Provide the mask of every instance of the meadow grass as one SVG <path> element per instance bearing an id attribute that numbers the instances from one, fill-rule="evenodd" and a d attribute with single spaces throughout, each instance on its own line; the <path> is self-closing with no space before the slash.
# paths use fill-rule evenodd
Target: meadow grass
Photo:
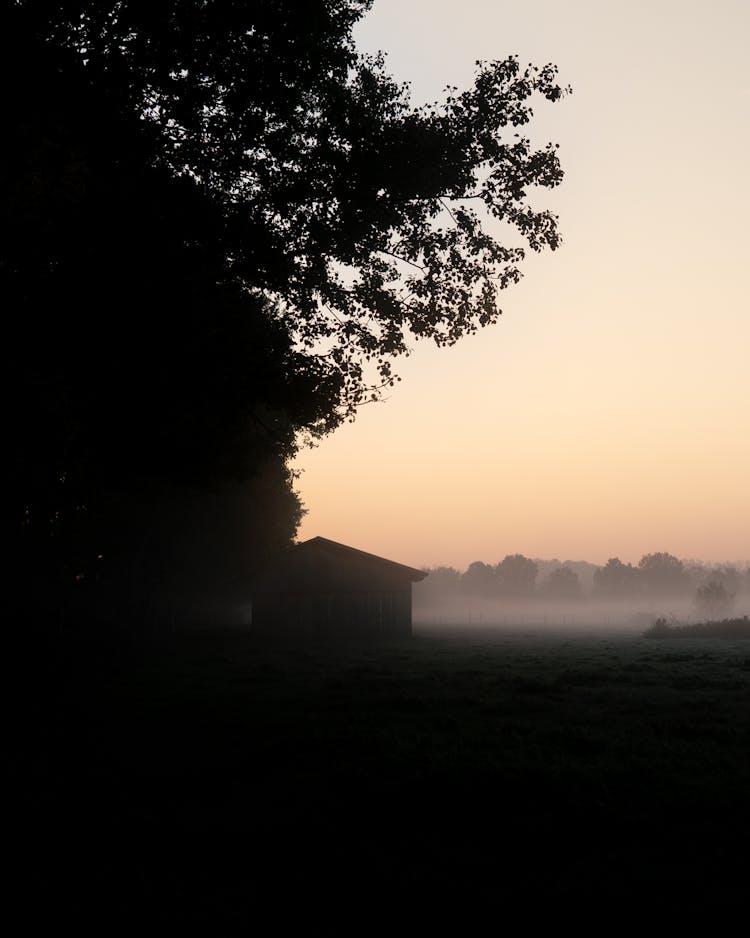
<path id="1" fill-rule="evenodd" d="M 58 901 L 82 913 L 97 895 L 108 909 L 151 909 L 158 920 L 235 928 L 251 923 L 257 907 L 271 905 L 281 916 L 302 905 L 319 916 L 350 903 L 415 909 L 533 903 L 543 896 L 557 908 L 619 903 L 731 908 L 744 900 L 750 820 L 750 642 L 695 638 L 666 643 L 630 635 L 443 629 L 419 631 L 410 641 L 351 646 L 263 647 L 241 632 L 207 633 L 177 637 L 156 648 L 92 655 L 80 647 L 61 645 L 37 695 L 28 695 L 39 737 L 25 764 L 30 826 L 49 841 L 38 874 L 48 887 L 58 884 Z M 65 845 L 76 842 L 87 858 L 79 868 L 64 863 Z"/>

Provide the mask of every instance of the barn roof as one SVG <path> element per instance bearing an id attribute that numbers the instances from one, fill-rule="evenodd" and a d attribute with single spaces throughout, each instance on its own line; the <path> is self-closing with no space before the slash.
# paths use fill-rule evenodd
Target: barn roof
<path id="1" fill-rule="evenodd" d="M 315 537 L 294 546 L 273 560 L 252 582 L 255 590 L 306 590 L 320 588 L 387 588 L 395 583 L 409 584 L 425 578 L 427 572 L 321 537 Z"/>
<path id="2" fill-rule="evenodd" d="M 407 575 L 414 581 L 419 581 L 427 577 L 427 572 L 348 546 L 320 536 L 316 536 L 295 546 L 293 550 L 318 550 L 343 559 L 354 559 L 375 565 L 381 565 L 385 568 Z"/>

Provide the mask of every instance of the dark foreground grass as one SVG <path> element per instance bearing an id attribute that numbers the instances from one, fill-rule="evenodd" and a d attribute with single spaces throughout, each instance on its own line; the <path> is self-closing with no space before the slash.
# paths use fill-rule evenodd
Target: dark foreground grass
<path id="1" fill-rule="evenodd" d="M 126 920 L 161 929 L 196 926 L 206 934 L 240 934 L 273 916 L 278 930 L 292 917 L 317 934 L 348 915 L 352 934 L 396 914 L 424 921 L 491 913 L 503 922 L 514 910 L 531 923 L 541 916 L 566 916 L 601 910 L 619 915 L 658 906 L 672 914 L 705 910 L 716 916 L 746 905 L 750 818 L 750 642 L 686 639 L 677 644 L 631 637 L 485 633 L 422 634 L 405 643 L 365 647 L 261 648 L 241 633 L 194 635 L 145 651 L 117 651 L 61 642 L 49 660 L 29 666 L 18 696 L 20 716 L 31 717 L 19 769 L 24 789 L 17 813 L 23 832 L 20 862 L 32 913 L 49 911 L 59 920 L 94 920 L 105 934 Z"/>

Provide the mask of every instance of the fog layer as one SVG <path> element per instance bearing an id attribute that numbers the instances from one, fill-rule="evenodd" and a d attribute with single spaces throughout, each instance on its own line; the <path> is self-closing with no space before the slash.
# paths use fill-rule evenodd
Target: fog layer
<path id="1" fill-rule="evenodd" d="M 689 623 L 750 614 L 750 566 L 739 564 L 710 565 L 695 561 L 683 561 L 667 553 L 644 554 L 638 565 L 625 564 L 613 557 L 603 566 L 580 561 L 534 560 L 519 554 L 509 555 L 496 565 L 475 561 L 464 572 L 448 566 L 431 569 L 427 578 L 414 586 L 414 620 L 416 625 L 481 627 L 614 629 L 641 632 L 658 618 Z"/>

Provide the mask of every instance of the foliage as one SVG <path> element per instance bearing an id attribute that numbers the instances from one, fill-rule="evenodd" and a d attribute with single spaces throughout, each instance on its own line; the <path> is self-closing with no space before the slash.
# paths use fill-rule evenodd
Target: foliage
<path id="1" fill-rule="evenodd" d="M 0 30 L 4 42 L 2 62 L 16 88 L 4 113 L 11 135 L 0 164 L 0 184 L 5 200 L 0 286 L 7 316 L 4 372 L 15 401 L 4 422 L 10 451 L 4 493 L 12 576 L 24 602 L 59 604 L 58 592 L 85 582 L 131 584 L 144 564 L 151 567 L 165 551 L 163 520 L 168 506 L 179 502 L 188 515 L 203 490 L 207 505 L 242 480 L 244 491 L 266 494 L 255 514 L 270 526 L 247 530 L 258 546 L 293 536 L 301 510 L 284 459 L 295 450 L 295 433 L 302 427 L 321 430 L 329 425 L 338 385 L 297 352 L 269 300 L 225 276 L 220 214 L 211 199 L 189 178 L 177 178 L 154 163 L 156 138 L 105 81 L 98 85 L 63 50 L 44 45 L 18 19 L 15 30 Z M 150 559 L 143 555 L 158 529 L 161 545 Z M 262 481 L 271 474 L 280 483 L 269 491 Z M 207 553 L 211 527 L 200 538 Z"/>
<path id="2" fill-rule="evenodd" d="M 461 585 L 463 590 L 472 594 L 488 597 L 496 595 L 498 588 L 498 579 L 496 571 L 493 567 L 480 561 L 476 561 L 470 564 L 461 579 Z"/>
<path id="3" fill-rule="evenodd" d="M 539 587 L 540 594 L 549 599 L 566 600 L 573 600 L 582 598 L 582 591 L 580 582 L 576 572 L 564 565 L 551 571 Z"/>
<path id="4" fill-rule="evenodd" d="M 424 597 L 440 596 L 445 594 L 456 593 L 460 590 L 462 574 L 456 569 L 450 566 L 440 566 L 433 568 L 426 568 L 428 576 L 413 587 Z"/>
<path id="5" fill-rule="evenodd" d="M 497 566 L 497 572 L 500 583 L 500 590 L 504 596 L 516 598 L 528 597 L 532 596 L 534 592 L 537 573 L 537 565 L 533 561 L 521 554 L 505 555 L 503 561 Z"/>
<path id="6" fill-rule="evenodd" d="M 741 618 L 729 619 L 684 625 L 674 621 L 669 621 L 664 618 L 659 618 L 643 633 L 643 637 L 650 638 L 712 638 L 745 639 L 750 638 L 750 619 L 746 616 Z"/>
<path id="7" fill-rule="evenodd" d="M 625 598 L 634 594 L 637 584 L 638 571 L 630 564 L 624 564 L 617 558 L 610 558 L 605 566 L 598 569 L 594 574 L 594 595 L 603 598 Z"/>
<path id="8" fill-rule="evenodd" d="M 603 567 L 581 561 L 531 560 L 519 554 L 509 555 L 497 566 L 476 560 L 462 573 L 452 568 L 435 568 L 414 593 L 421 602 L 463 601 L 467 596 L 484 600 L 525 600 L 538 599 L 614 601 L 624 609 L 633 609 L 633 603 L 646 603 L 664 607 L 666 600 L 689 600 L 691 596 L 700 615 L 714 618 L 728 614 L 733 607 L 734 599 L 748 594 L 744 572 L 729 564 L 708 565 L 695 561 L 682 562 L 668 554 L 645 554 L 639 565 L 625 564 L 618 558 L 610 558 Z M 653 614 L 644 612 L 630 621 L 637 626 L 636 618 L 642 618 L 641 628 L 653 622 Z"/>
<path id="9" fill-rule="evenodd" d="M 675 596 L 683 593 L 690 584 L 682 561 L 670 554 L 663 551 L 644 555 L 638 565 L 639 577 L 647 594 L 651 596 Z"/>
<path id="10" fill-rule="evenodd" d="M 694 599 L 694 603 L 700 615 L 713 618 L 727 615 L 731 610 L 734 603 L 735 595 L 729 592 L 722 581 L 712 577 L 704 584 L 697 588 Z"/>
<path id="11" fill-rule="evenodd" d="M 303 437 L 319 438 L 394 378 L 391 362 L 417 336 L 448 344 L 498 318 L 497 291 L 519 278 L 523 246 L 502 247 L 488 232 L 487 219 L 504 222 L 534 250 L 560 244 L 555 217 L 530 207 L 529 189 L 555 185 L 563 178 L 554 146 L 538 150 L 514 131 L 529 122 L 534 94 L 556 102 L 563 94 L 553 66 L 521 68 L 516 58 L 480 65 L 474 87 L 431 107 L 411 108 L 407 89 L 387 76 L 382 58 L 357 54 L 351 28 L 370 6 L 368 0 L 311 0 L 303 17 L 289 0 L 260 0 L 252 4 L 212 0 L 20 1 L 0 9 L 0 70 L 8 94 L 3 116 L 7 140 L 0 159 L 3 229 L 0 244 L 0 294 L 6 319 L 4 370 L 14 403 L 5 420 L 10 465 L 4 492 L 14 579 L 53 587 L 82 574 L 104 576 L 99 558 L 123 557 L 114 579 L 131 578 L 162 504 L 208 499 L 241 483 L 251 491 L 271 463 L 286 489 L 274 504 L 281 515 L 273 531 L 294 527 L 300 511 L 285 464 Z"/>
<path id="12" fill-rule="evenodd" d="M 740 571 L 734 566 L 730 564 L 719 564 L 712 567 L 708 573 L 709 580 L 722 584 L 727 592 L 731 593 L 736 595 L 742 588 L 742 576 Z"/>
<path id="13" fill-rule="evenodd" d="M 352 26 L 371 4 L 360 0 L 313 0 L 303 18 L 291 2 L 226 3 L 221 0 L 176 0 L 156 5 L 134 0 L 106 3 L 90 0 L 60 0 L 42 15 L 27 2 L 20 9 L 34 18 L 36 38 L 63 54 L 82 86 L 99 89 L 121 115 L 140 120 L 152 166 L 197 188 L 211 202 L 224 278 L 278 300 L 284 327 L 309 357 L 340 373 L 345 405 L 350 409 L 370 394 L 362 363 L 376 361 L 380 382 L 392 381 L 391 358 L 407 352 L 409 337 L 429 337 L 445 345 L 498 319 L 498 291 L 519 279 L 523 245 L 503 246 L 490 234 L 483 217 L 507 223 L 535 251 L 560 244 L 556 218 L 548 211 L 532 209 L 529 189 L 556 186 L 563 177 L 554 145 L 538 150 L 516 131 L 532 118 L 531 98 L 536 94 L 555 102 L 564 95 L 552 66 L 522 68 L 516 58 L 480 64 L 474 86 L 460 94 L 453 88 L 441 104 L 411 108 L 406 86 L 396 84 L 386 73 L 382 57 L 361 56 L 353 47 Z"/>

